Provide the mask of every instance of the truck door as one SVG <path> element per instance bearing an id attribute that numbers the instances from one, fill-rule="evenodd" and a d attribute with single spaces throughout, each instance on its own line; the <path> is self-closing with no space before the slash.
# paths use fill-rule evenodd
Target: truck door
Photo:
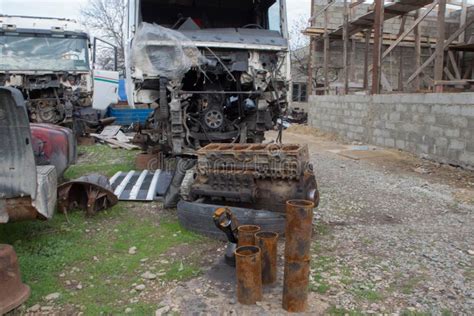
<path id="1" fill-rule="evenodd" d="M 118 94 L 119 88 L 119 73 L 117 70 L 118 55 L 116 46 L 103 40 L 98 38 L 94 38 L 93 65 L 94 69 L 93 74 L 93 108 L 97 110 L 104 111 L 110 106 L 117 103 L 119 100 Z M 99 48 L 99 44 L 109 46 L 108 54 L 113 54 L 113 70 L 98 69 L 98 66 L 96 62 Z"/>
<path id="2" fill-rule="evenodd" d="M 117 71 L 95 70 L 93 75 L 94 79 L 93 106 L 93 109 L 104 111 L 110 106 L 117 103 L 118 101 L 119 77 L 119 73 Z"/>

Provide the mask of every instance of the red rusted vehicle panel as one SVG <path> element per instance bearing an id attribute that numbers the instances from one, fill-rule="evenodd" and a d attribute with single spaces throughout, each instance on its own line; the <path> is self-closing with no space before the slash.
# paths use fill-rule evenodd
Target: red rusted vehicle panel
<path id="1" fill-rule="evenodd" d="M 59 177 L 63 175 L 65 171 L 70 165 L 75 163 L 76 157 L 76 141 L 73 133 L 71 129 L 50 124 L 30 124 L 31 132 L 33 140 L 32 144 L 35 155 L 36 161 L 38 165 L 54 165 Z"/>

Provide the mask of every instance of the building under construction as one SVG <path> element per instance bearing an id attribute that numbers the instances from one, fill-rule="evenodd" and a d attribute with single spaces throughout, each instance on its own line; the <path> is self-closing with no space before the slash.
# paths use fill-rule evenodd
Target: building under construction
<path id="1" fill-rule="evenodd" d="M 303 31 L 311 38 L 309 56 L 306 60 L 307 85 L 306 89 L 309 96 L 309 124 L 323 131 L 335 133 L 351 141 L 358 141 L 408 151 L 425 158 L 444 163 L 472 168 L 474 164 L 474 75 L 474 4 L 469 0 L 456 1 L 438 0 L 400 0 L 392 2 L 377 0 L 369 3 L 361 0 L 344 1 L 313 0 L 310 27 Z"/>
<path id="2" fill-rule="evenodd" d="M 310 57 L 308 61 L 308 94 L 348 94 L 362 91 L 373 94 L 399 92 L 455 91 L 459 92 L 471 90 L 473 80 L 474 44 L 472 36 L 474 28 L 474 6 L 467 1 L 426 0 L 420 1 L 409 0 L 368 2 L 360 0 L 313 0 L 310 26 L 304 32 L 310 37 Z"/>

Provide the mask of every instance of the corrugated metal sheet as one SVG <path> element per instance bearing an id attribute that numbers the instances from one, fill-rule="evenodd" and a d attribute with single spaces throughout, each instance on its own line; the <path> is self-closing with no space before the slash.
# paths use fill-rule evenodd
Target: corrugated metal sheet
<path id="1" fill-rule="evenodd" d="M 173 174 L 170 172 L 159 170 L 154 172 L 147 170 L 141 171 L 119 172 L 113 176 L 110 180 L 114 193 L 121 201 L 150 201 L 157 200 L 164 196 L 172 180 Z"/>
<path id="2" fill-rule="evenodd" d="M 20 92 L 15 89 L 0 87 L 0 198 L 12 198 L 22 196 L 29 196 L 34 200 L 36 196 L 37 178 L 35 160 L 32 145 L 32 140 L 29 123 L 24 100 Z"/>

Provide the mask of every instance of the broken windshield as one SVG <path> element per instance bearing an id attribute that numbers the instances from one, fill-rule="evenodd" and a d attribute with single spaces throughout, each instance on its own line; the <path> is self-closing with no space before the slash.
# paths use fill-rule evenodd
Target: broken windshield
<path id="1" fill-rule="evenodd" d="M 140 13 L 139 22 L 155 23 L 168 28 L 189 30 L 194 29 L 239 28 L 253 28 L 268 29 L 280 31 L 280 0 L 251 0 L 229 1 L 201 0 L 183 0 L 177 1 L 155 0 L 140 0 Z"/>
<path id="2" fill-rule="evenodd" d="M 0 71 L 89 71 L 88 42 L 86 38 L 55 37 L 47 36 L 43 37 L 18 35 L 0 35 Z"/>

